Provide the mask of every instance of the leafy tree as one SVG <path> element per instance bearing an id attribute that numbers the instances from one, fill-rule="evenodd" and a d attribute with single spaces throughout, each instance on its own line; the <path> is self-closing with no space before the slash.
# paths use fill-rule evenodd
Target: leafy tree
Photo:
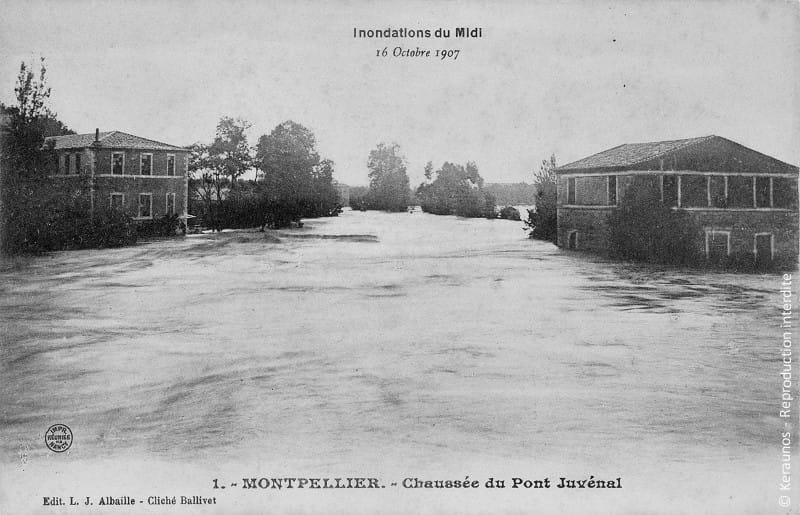
<path id="1" fill-rule="evenodd" d="M 469 162 L 464 166 L 457 164 L 445 162 L 440 169 L 436 171 L 436 179 L 420 185 L 417 190 L 416 195 L 423 211 L 434 214 L 495 218 L 495 201 L 494 196 L 482 191 L 483 179 L 479 174 L 477 165 L 473 162 Z M 433 175 L 428 173 L 430 167 L 426 166 L 426 178 Z"/>
<path id="2" fill-rule="evenodd" d="M 216 197 L 217 207 L 222 200 L 222 188 L 227 183 L 222 176 L 219 169 L 214 167 L 209 151 L 209 145 L 197 142 L 189 146 L 188 168 L 189 172 L 189 186 L 193 203 L 192 212 L 202 217 L 205 223 L 215 230 L 219 230 L 218 215 L 214 202 Z M 199 200 L 200 205 L 194 204 L 195 200 Z"/>
<path id="3" fill-rule="evenodd" d="M 232 188 L 235 188 L 239 177 L 254 166 L 252 151 L 247 140 L 246 132 L 252 125 L 245 120 L 240 118 L 222 117 L 217 125 L 215 139 L 208 148 L 208 157 L 210 166 L 219 174 L 228 177 Z"/>
<path id="4" fill-rule="evenodd" d="M 291 222 L 298 222 L 302 217 L 329 216 L 339 213 L 338 195 L 333 184 L 334 163 L 327 159 L 321 160 L 317 150 L 315 136 L 309 129 L 300 124 L 290 120 L 277 125 L 269 135 L 264 135 L 259 138 L 256 150 L 256 164 L 262 173 L 261 182 L 264 186 L 267 198 L 265 216 L 268 224 L 277 227 L 285 226 Z"/>
<path id="5" fill-rule="evenodd" d="M 227 218 L 223 213 L 229 206 L 223 202 L 223 192 L 226 188 L 235 189 L 239 183 L 239 178 L 254 165 L 253 151 L 249 145 L 246 132 L 252 125 L 244 119 L 225 116 L 221 118 L 216 127 L 215 137 L 210 144 L 196 143 L 189 147 L 189 157 L 190 189 L 192 196 L 200 201 L 200 205 L 194 206 L 194 211 L 202 216 L 205 223 L 217 230 L 222 229 L 223 218 Z"/>
<path id="6" fill-rule="evenodd" d="M 332 216 L 337 216 L 341 211 L 341 206 L 339 202 L 339 195 L 334 183 L 333 175 L 334 173 L 334 162 L 327 158 L 322 160 L 318 166 L 314 167 L 312 173 L 311 194 L 306 204 L 304 216 L 309 217 Z"/>
<path id="7" fill-rule="evenodd" d="M 524 222 L 528 227 L 530 238 L 550 241 L 556 244 L 557 238 L 557 179 L 555 171 L 557 166 L 555 154 L 552 154 L 549 160 L 542 161 L 539 171 L 534 173 L 534 185 L 536 189 L 536 208 L 528 210 L 528 219 Z"/>
<path id="8" fill-rule="evenodd" d="M 466 176 L 469 181 L 473 184 L 477 185 L 480 190 L 483 187 L 484 181 L 478 172 L 478 168 L 475 162 L 469 161 L 466 165 Z"/>
<path id="9" fill-rule="evenodd" d="M 426 180 L 430 181 L 432 180 L 433 172 L 433 166 L 432 161 L 428 161 L 425 166 L 424 171 L 424 175 L 426 179 Z"/>
<path id="10" fill-rule="evenodd" d="M 395 143 L 379 143 L 376 148 L 371 151 L 368 158 L 367 165 L 369 170 L 370 188 L 367 198 L 367 204 L 370 209 L 389 211 L 405 211 L 410 203 L 410 182 L 407 172 L 405 159 L 401 154 L 399 145 Z"/>
<path id="11" fill-rule="evenodd" d="M 75 133 L 57 119 L 56 115 L 47 105 L 52 90 L 46 83 L 46 70 L 44 58 L 41 58 L 38 79 L 31 67 L 22 62 L 18 73 L 15 91 L 16 104 L 11 106 L 0 105 L 0 112 L 8 117 L 7 125 L 3 127 L 2 142 L 2 168 L 6 177 L 32 177 L 36 175 L 46 175 L 51 165 L 52 154 L 42 150 L 45 137 Z"/>

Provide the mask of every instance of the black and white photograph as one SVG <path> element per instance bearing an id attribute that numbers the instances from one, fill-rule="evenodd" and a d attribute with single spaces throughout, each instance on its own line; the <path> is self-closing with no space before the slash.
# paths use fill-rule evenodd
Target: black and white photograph
<path id="1" fill-rule="evenodd" d="M 796 0 L 450 0 L 393 2 L 386 0 L 4 0 L 0 5 L 0 514 L 624 514 L 800 515 L 798 304 L 800 237 L 800 3 Z"/>

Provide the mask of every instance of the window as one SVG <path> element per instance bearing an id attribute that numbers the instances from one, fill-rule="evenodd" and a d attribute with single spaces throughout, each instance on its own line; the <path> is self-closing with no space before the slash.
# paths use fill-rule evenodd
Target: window
<path id="1" fill-rule="evenodd" d="M 74 157 L 75 165 L 75 172 L 76 174 L 80 174 L 81 170 L 81 155 L 80 153 L 76 153 Z"/>
<path id="2" fill-rule="evenodd" d="M 138 218 L 152 218 L 152 194 L 148 193 L 140 193 L 139 195 Z"/>
<path id="3" fill-rule="evenodd" d="M 152 154 L 140 154 L 140 175 L 152 175 L 152 161 L 153 157 Z"/>
<path id="4" fill-rule="evenodd" d="M 666 175 L 662 177 L 662 200 L 667 207 L 678 207 L 678 177 L 675 175 Z"/>
<path id="5" fill-rule="evenodd" d="M 727 206 L 733 208 L 751 208 L 754 206 L 753 201 L 753 177 L 745 176 L 728 176 L 728 185 Z"/>
<path id="6" fill-rule="evenodd" d="M 772 206 L 771 197 L 771 186 L 769 177 L 756 177 L 755 189 L 756 201 L 756 208 L 767 208 Z"/>
<path id="7" fill-rule="evenodd" d="M 726 184 L 726 177 L 722 176 L 708 176 L 708 187 L 710 203 L 710 207 L 723 208 L 727 207 Z"/>
<path id="8" fill-rule="evenodd" d="M 572 205 L 576 203 L 575 178 L 568 178 L 568 187 L 567 204 Z"/>
<path id="9" fill-rule="evenodd" d="M 122 175 L 124 172 L 124 153 L 112 153 L 112 174 L 117 175 Z"/>
<path id="10" fill-rule="evenodd" d="M 577 205 L 596 206 L 605 206 L 609 205 L 609 176 L 601 175 L 592 175 L 577 177 L 569 180 L 574 181 L 572 200 L 568 203 Z M 580 197 L 577 196 L 577 190 L 580 190 Z"/>
<path id="11" fill-rule="evenodd" d="M 175 193 L 166 193 L 166 215 L 175 215 Z"/>
<path id="12" fill-rule="evenodd" d="M 69 155 L 67 154 L 62 154 L 59 159 L 59 172 L 61 173 L 68 174 L 69 172 Z"/>
<path id="13" fill-rule="evenodd" d="M 174 176 L 175 174 L 175 155 L 167 155 L 167 175 L 170 176 Z"/>
<path id="14" fill-rule="evenodd" d="M 706 177 L 701 175 L 682 175 L 680 183 L 680 198 L 682 207 L 708 207 L 708 182 Z"/>
<path id="15" fill-rule="evenodd" d="M 608 197 L 607 195 L 609 205 L 617 205 L 617 177 L 612 175 L 608 177 L 608 181 L 607 185 L 608 191 Z"/>
<path id="16" fill-rule="evenodd" d="M 727 258 L 730 254 L 730 230 L 706 229 L 705 234 L 705 247 L 707 259 L 712 263 L 720 265 L 724 264 Z"/>
<path id="17" fill-rule="evenodd" d="M 124 194 L 120 193 L 112 193 L 110 196 L 110 204 L 112 209 L 116 209 L 120 210 L 124 208 Z"/>
<path id="18" fill-rule="evenodd" d="M 798 204 L 798 199 L 797 182 L 795 179 L 783 177 L 773 177 L 773 207 L 787 209 L 796 209 Z"/>

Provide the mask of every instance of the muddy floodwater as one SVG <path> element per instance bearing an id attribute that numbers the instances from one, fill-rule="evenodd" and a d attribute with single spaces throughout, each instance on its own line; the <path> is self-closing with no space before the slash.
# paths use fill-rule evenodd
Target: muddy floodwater
<path id="1" fill-rule="evenodd" d="M 107 471 L 132 474 L 139 485 L 160 474 L 207 495 L 212 477 L 332 476 L 381 478 L 386 490 L 345 498 L 343 493 L 230 492 L 232 502 L 264 506 L 331 511 L 465 512 L 469 511 L 673 513 L 769 513 L 777 505 L 783 419 L 779 418 L 781 387 L 780 276 L 694 272 L 613 262 L 526 239 L 521 222 L 349 211 L 336 218 L 307 221 L 302 229 L 205 234 L 118 249 L 65 252 L 3 261 L 0 279 L 1 382 L 3 496 L 17 501 L 13 482 L 33 485 L 50 470 L 62 467 L 108 487 L 76 489 L 76 495 L 116 495 Z M 485 489 L 440 492 L 401 488 L 404 478 L 463 480 L 466 475 L 485 483 L 488 478 L 621 479 L 623 490 Z M 68 453 L 54 454 L 41 443 L 45 429 L 58 422 L 70 426 L 76 439 Z"/>

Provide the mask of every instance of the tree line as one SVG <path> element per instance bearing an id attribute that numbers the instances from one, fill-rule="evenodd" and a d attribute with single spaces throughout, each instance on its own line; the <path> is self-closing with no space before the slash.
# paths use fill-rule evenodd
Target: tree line
<path id="1" fill-rule="evenodd" d="M 192 211 L 201 217 L 205 225 L 213 229 L 250 227 L 271 228 L 285 227 L 304 218 L 338 215 L 342 210 L 334 182 L 334 161 L 321 158 L 316 148 L 316 137 L 307 127 L 290 120 L 279 124 L 268 134 L 262 135 L 254 147 L 249 146 L 246 132 L 252 125 L 242 118 L 223 117 L 217 125 L 215 138 L 210 144 L 196 143 L 190 146 L 189 167 L 193 203 Z M 239 178 L 249 171 L 255 174 L 253 178 L 245 181 Z"/>
<path id="2" fill-rule="evenodd" d="M 463 165 L 455 163 L 445 162 L 435 172 L 432 160 L 427 163 L 424 170 L 426 180 L 412 192 L 405 159 L 396 143 L 380 143 L 369 155 L 367 162 L 369 186 L 352 188 L 350 194 L 350 205 L 353 209 L 368 210 L 403 211 L 413 204 L 418 204 L 424 212 L 440 215 L 452 215 L 465 217 L 506 218 L 520 221 L 519 211 L 509 205 L 498 212 L 494 195 L 484 187 L 484 180 L 479 173 L 477 164 L 471 161 Z"/>
<path id="3" fill-rule="evenodd" d="M 198 216 L 204 225 L 213 229 L 255 227 L 262 229 L 286 227 L 307 218 L 338 215 L 342 208 L 334 177 L 335 163 L 319 154 L 314 133 L 302 124 L 289 120 L 281 123 L 251 146 L 247 135 L 252 126 L 246 119 L 227 117 L 220 118 L 212 141 L 205 143 L 199 142 L 189 146 L 190 212 Z M 92 210 L 88 205 L 90 185 L 85 177 L 71 181 L 65 187 L 53 188 L 47 176 L 55 167 L 55 153 L 44 146 L 45 137 L 76 133 L 64 124 L 48 106 L 50 91 L 46 79 L 46 68 L 42 59 L 38 77 L 28 65 L 21 63 L 15 90 L 16 105 L 0 105 L 0 115 L 7 119 L 2 134 L 0 217 L 1 249 L 8 252 L 44 251 L 71 248 L 127 245 L 149 231 L 120 211 L 105 205 Z M 412 191 L 406 161 L 398 144 L 382 142 L 369 152 L 366 163 L 369 187 L 352 189 L 350 203 L 353 208 L 397 212 L 417 203 L 426 212 L 435 214 L 494 218 L 498 216 L 494 195 L 485 188 L 476 163 L 470 161 L 463 165 L 446 161 L 435 172 L 431 161 L 425 167 L 425 181 Z M 174 233 L 177 219 L 167 224 L 153 222 L 150 233 Z M 500 211 L 499 217 L 520 219 L 514 208 L 506 207 Z M 544 225 L 537 219 L 531 234 L 539 235 Z M 545 205 L 538 197 L 537 204 Z"/>

